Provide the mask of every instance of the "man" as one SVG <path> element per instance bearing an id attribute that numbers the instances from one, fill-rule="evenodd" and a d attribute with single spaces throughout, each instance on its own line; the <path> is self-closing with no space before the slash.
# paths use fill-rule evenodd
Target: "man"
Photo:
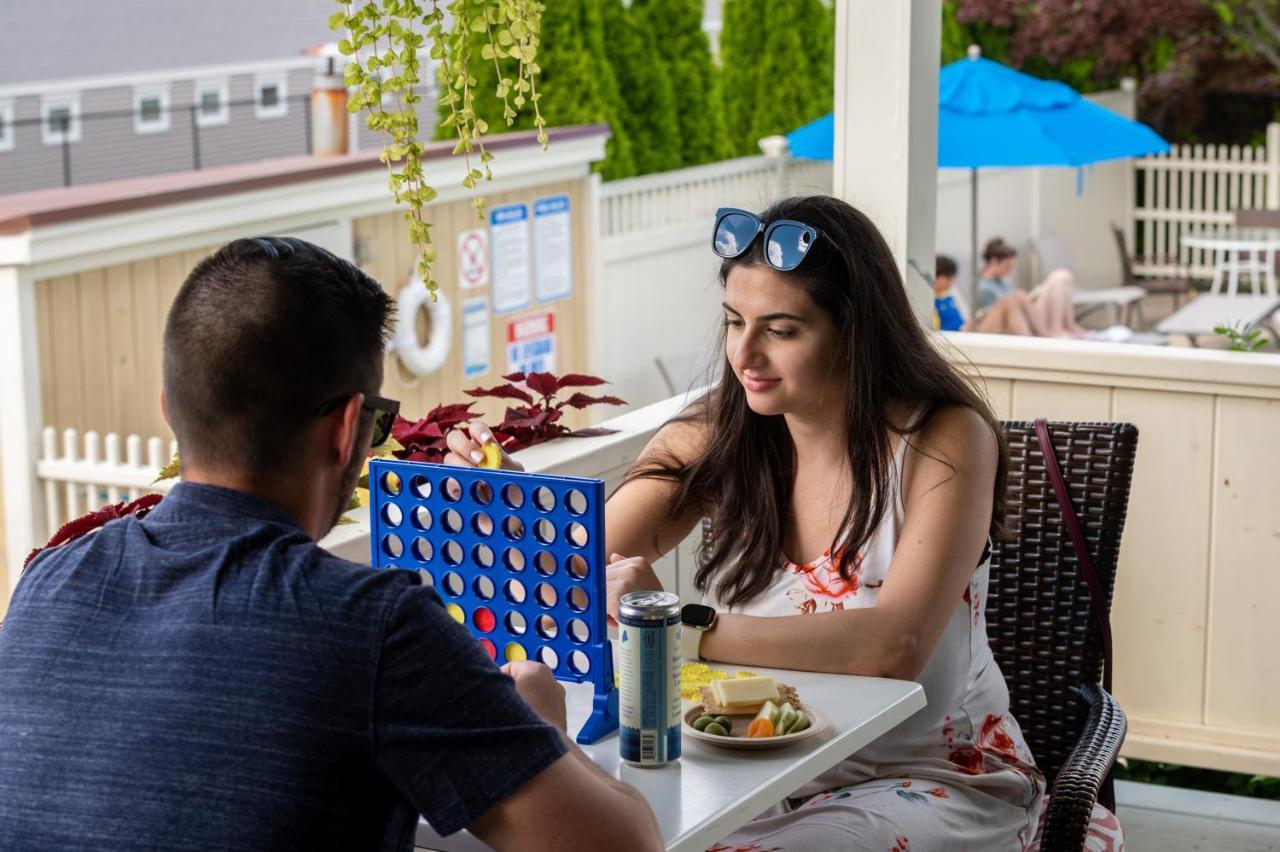
<path id="1" fill-rule="evenodd" d="M 392 303 L 376 282 L 350 264 L 300 239 L 262 238 L 234 241 L 195 267 L 173 302 L 165 330 L 163 407 L 181 448 L 183 481 L 144 519 L 127 518 L 33 559 L 18 585 L 0 635 L 0 850 L 60 849 L 409 850 L 419 813 L 444 835 L 466 828 L 497 849 L 661 848 L 653 818 L 638 793 L 598 770 L 566 737 L 563 692 L 545 667 L 527 662 L 500 671 L 413 572 L 377 571 L 333 557 L 314 543 L 334 525 L 346 504 L 369 446 L 384 439 L 397 404 L 377 397 Z"/>

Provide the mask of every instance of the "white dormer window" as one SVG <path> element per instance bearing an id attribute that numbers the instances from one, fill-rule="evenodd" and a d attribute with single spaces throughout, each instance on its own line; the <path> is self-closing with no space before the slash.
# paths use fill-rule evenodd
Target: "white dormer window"
<path id="1" fill-rule="evenodd" d="M 74 93 L 45 96 L 42 100 L 41 113 L 42 142 L 47 145 L 60 145 L 65 142 L 72 143 L 80 141 L 81 134 L 80 105 L 79 95 Z"/>
<path id="2" fill-rule="evenodd" d="M 134 115 L 135 133 L 142 134 L 164 132 L 170 129 L 169 90 L 166 84 L 135 87 L 134 94 Z"/>
<path id="3" fill-rule="evenodd" d="M 15 142 L 14 110 L 12 100 L 0 100 L 0 152 L 13 150 Z"/>
<path id="4" fill-rule="evenodd" d="M 203 127 L 226 124 L 229 122 L 229 89 L 227 79 L 197 81 L 194 90 L 194 103 L 196 111 L 196 122 L 198 126 Z"/>
<path id="5" fill-rule="evenodd" d="M 255 80 L 255 117 L 261 119 L 282 117 L 286 115 L 288 110 L 286 77 L 285 73 L 259 74 Z"/>

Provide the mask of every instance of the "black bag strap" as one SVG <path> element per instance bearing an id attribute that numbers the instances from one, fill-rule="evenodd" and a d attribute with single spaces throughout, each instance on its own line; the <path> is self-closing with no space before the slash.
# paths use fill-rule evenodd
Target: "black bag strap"
<path id="1" fill-rule="evenodd" d="M 1112 689 L 1112 638 L 1106 596 L 1092 560 L 1053 446 L 1047 420 L 1039 417 L 1034 422 L 1037 436 L 1047 470 L 1063 516 L 1063 520 L 1072 541 L 1078 564 L 1090 591 L 1094 621 L 1102 642 L 1104 658 L 1103 687 L 1109 694 Z"/>

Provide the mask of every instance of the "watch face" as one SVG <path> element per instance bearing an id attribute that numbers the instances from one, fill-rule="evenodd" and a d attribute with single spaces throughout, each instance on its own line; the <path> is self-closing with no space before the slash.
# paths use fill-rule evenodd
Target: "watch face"
<path id="1" fill-rule="evenodd" d="M 681 622 L 686 625 L 697 628 L 707 628 L 713 623 L 715 616 L 715 610 L 708 606 L 700 604 L 687 604 L 682 607 L 681 614 Z"/>

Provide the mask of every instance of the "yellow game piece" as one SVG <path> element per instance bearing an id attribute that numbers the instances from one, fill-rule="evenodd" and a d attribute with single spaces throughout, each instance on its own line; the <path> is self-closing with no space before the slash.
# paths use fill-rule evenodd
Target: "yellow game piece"
<path id="1" fill-rule="evenodd" d="M 502 460 L 502 452 L 500 447 L 494 442 L 487 442 L 480 447 L 484 457 L 479 467 L 487 469 L 497 469 L 501 468 Z"/>
<path id="2" fill-rule="evenodd" d="M 517 642 L 507 643 L 504 649 L 504 657 L 509 662 L 526 660 L 528 656 L 525 648 Z"/>
<path id="3" fill-rule="evenodd" d="M 459 623 L 465 623 L 465 615 L 462 608 L 455 604 L 451 603 L 446 606 L 447 612 Z"/>

